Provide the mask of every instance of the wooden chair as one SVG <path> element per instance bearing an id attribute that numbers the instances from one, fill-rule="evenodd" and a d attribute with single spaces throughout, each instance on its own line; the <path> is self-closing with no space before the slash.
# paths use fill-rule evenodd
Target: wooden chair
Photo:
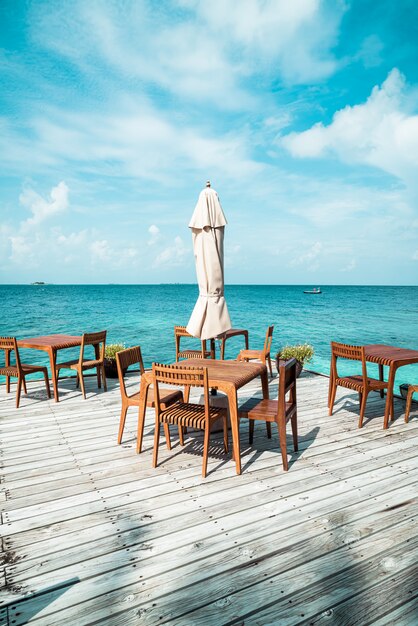
<path id="1" fill-rule="evenodd" d="M 139 409 L 140 403 L 140 391 L 130 394 L 127 393 L 125 381 L 125 374 L 127 369 L 133 365 L 137 365 L 141 376 L 145 373 L 140 346 L 135 346 L 116 353 L 116 359 L 122 404 L 117 444 L 121 444 L 128 408 L 133 405 Z M 176 402 L 183 402 L 183 393 L 179 390 L 166 390 L 160 389 L 160 399 L 161 405 L 165 408 Z M 153 390 L 149 388 L 147 398 L 147 406 L 154 408 L 155 402 Z M 139 421 L 138 423 L 138 429 L 137 452 L 139 452 L 142 441 L 142 429 L 139 429 Z M 183 445 L 183 431 L 179 426 L 179 436 L 181 445 Z M 168 426 L 166 424 L 166 439 L 169 446 Z"/>
<path id="2" fill-rule="evenodd" d="M 185 326 L 175 326 L 174 328 L 176 351 L 176 359 L 177 363 L 180 359 L 197 358 L 203 358 L 201 359 L 210 358 L 215 359 L 215 344 L 214 339 L 206 340 L 201 340 L 201 349 L 191 349 L 181 350 L 180 343 L 182 337 L 195 338 L 188 333 Z M 207 341 L 209 341 L 209 350 L 207 346 Z"/>
<path id="3" fill-rule="evenodd" d="M 418 392 L 418 385 L 410 385 L 408 389 L 407 400 L 406 404 L 405 417 L 405 422 L 408 423 L 411 405 L 412 400 L 412 396 L 414 392 Z"/>
<path id="4" fill-rule="evenodd" d="M 248 361 L 257 359 L 261 361 L 265 364 L 268 363 L 270 373 L 271 377 L 273 376 L 271 359 L 270 355 L 274 326 L 269 326 L 266 335 L 264 345 L 262 350 L 257 350 L 245 349 L 241 350 L 237 358 L 238 361 Z"/>
<path id="5" fill-rule="evenodd" d="M 27 394 L 27 390 L 25 376 L 32 373 L 39 372 L 43 373 L 47 392 L 49 399 L 51 396 L 48 377 L 48 371 L 46 367 L 21 363 L 16 338 L 12 337 L 0 337 L 0 350 L 4 351 L 5 355 L 5 366 L 0 365 L 0 374 L 6 376 L 6 393 L 10 393 L 10 377 L 17 377 L 16 408 L 19 408 L 22 385 L 26 394 Z M 15 365 L 10 365 L 10 357 L 12 351 L 15 355 Z"/>
<path id="6" fill-rule="evenodd" d="M 167 425 L 175 424 L 181 427 L 188 427 L 204 430 L 204 448 L 203 455 L 202 476 L 206 478 L 210 433 L 212 426 L 218 419 L 223 419 L 224 445 L 225 452 L 228 452 L 228 435 L 227 412 L 225 408 L 210 406 L 209 401 L 209 392 L 207 368 L 195 368 L 153 363 L 154 394 L 156 407 L 153 463 L 153 467 L 157 466 L 160 429 L 161 424 Z M 204 405 L 182 402 L 174 404 L 167 408 L 162 405 L 160 383 L 178 386 L 193 386 L 204 387 Z"/>
<path id="7" fill-rule="evenodd" d="M 101 388 L 101 377 L 103 377 L 103 383 L 104 391 L 107 391 L 107 386 L 104 365 L 106 334 L 106 330 L 93 333 L 87 333 L 83 334 L 79 358 L 74 360 L 69 361 L 56 364 L 57 381 L 61 369 L 70 369 L 76 371 L 77 375 L 76 387 L 80 383 L 84 399 L 86 395 L 83 373 L 83 371 L 96 368 L 98 388 Z M 94 346 L 95 359 L 86 359 L 84 353 L 87 346 Z"/>
<path id="8" fill-rule="evenodd" d="M 358 392 L 360 404 L 360 413 L 358 427 L 362 428 L 367 398 L 370 391 L 382 391 L 388 387 L 389 383 L 368 377 L 367 370 L 364 347 L 345 344 L 335 342 L 331 342 L 331 360 L 329 390 L 329 399 L 328 403 L 329 409 L 329 415 L 332 415 L 337 386 L 341 386 Z M 343 377 L 339 376 L 337 369 L 337 358 L 362 362 L 362 373 L 358 375 L 352 375 Z M 393 419 L 394 410 L 393 401 L 390 410 Z"/>
<path id="9" fill-rule="evenodd" d="M 286 472 L 288 468 L 286 437 L 286 424 L 290 419 L 292 431 L 294 450 L 298 452 L 297 415 L 296 382 L 297 377 L 296 373 L 297 361 L 293 358 L 279 366 L 278 400 L 251 398 L 238 408 L 238 415 L 240 419 L 245 418 L 249 419 L 249 443 L 253 444 L 254 420 L 260 420 L 269 424 L 276 423 L 278 428 L 283 467 Z M 287 401 L 286 394 L 290 394 Z"/>

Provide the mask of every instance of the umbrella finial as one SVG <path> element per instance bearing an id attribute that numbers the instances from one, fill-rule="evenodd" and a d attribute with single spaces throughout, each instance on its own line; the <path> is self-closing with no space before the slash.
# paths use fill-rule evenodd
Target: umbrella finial
<path id="1" fill-rule="evenodd" d="M 211 187 L 211 182 L 208 180 L 206 183 L 206 187 Z"/>

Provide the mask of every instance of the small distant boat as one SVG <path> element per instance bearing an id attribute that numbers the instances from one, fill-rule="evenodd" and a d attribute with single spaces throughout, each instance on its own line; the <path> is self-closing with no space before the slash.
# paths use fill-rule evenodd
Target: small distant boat
<path id="1" fill-rule="evenodd" d="M 320 287 L 316 287 L 311 290 L 304 290 L 304 293 L 307 294 L 322 294 L 321 289 Z"/>
<path id="2" fill-rule="evenodd" d="M 42 281 L 34 281 L 36 282 L 32 282 L 31 285 L 46 285 L 46 283 Z"/>

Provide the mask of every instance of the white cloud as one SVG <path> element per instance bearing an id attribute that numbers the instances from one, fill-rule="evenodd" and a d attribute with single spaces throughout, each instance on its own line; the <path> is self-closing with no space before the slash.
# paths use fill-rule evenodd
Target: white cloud
<path id="1" fill-rule="evenodd" d="M 322 252 L 323 246 L 321 242 L 317 241 L 306 252 L 301 254 L 299 253 L 294 259 L 289 262 L 289 266 L 293 267 L 300 265 L 305 265 L 308 271 L 314 271 L 319 268 L 319 264 L 318 259 Z"/>
<path id="2" fill-rule="evenodd" d="M 16 235 L 9 238 L 10 239 L 11 249 L 10 260 L 18 265 L 23 265 L 35 262 L 34 254 L 34 248 L 30 241 L 25 237 L 21 235 Z"/>
<path id="3" fill-rule="evenodd" d="M 90 246 L 91 258 L 93 263 L 104 262 L 111 260 L 111 253 L 109 244 L 107 240 L 97 240 L 92 242 Z"/>
<path id="4" fill-rule="evenodd" d="M 375 86 L 366 102 L 355 106 L 348 106 L 334 114 L 332 122 L 327 127 L 320 122 L 302 133 L 291 133 L 280 140 L 293 156 L 318 158 L 333 154 L 341 160 L 349 163 L 375 166 L 409 183 L 414 183 L 418 166 L 418 115 L 410 113 L 411 102 L 406 91 L 405 78 L 394 68 L 381 86 Z"/>
<path id="5" fill-rule="evenodd" d="M 148 245 L 153 246 L 151 245 L 155 245 L 158 241 L 160 237 L 160 229 L 154 224 L 149 227 L 148 232 L 149 232 L 151 236 L 149 240 L 148 241 Z"/>
<path id="6" fill-rule="evenodd" d="M 175 236 L 174 243 L 163 250 L 158 254 L 155 260 L 154 265 L 155 267 L 168 266 L 181 266 L 190 254 L 190 259 L 192 258 L 191 251 L 188 247 L 185 247 L 184 243 L 181 237 Z"/>
<path id="7" fill-rule="evenodd" d="M 26 221 L 24 225 L 31 226 L 39 223 L 52 216 L 65 211 L 68 207 L 68 200 L 69 188 L 62 180 L 59 184 L 51 189 L 49 199 L 45 199 L 32 189 L 28 188 L 23 191 L 19 198 L 21 204 L 27 208 L 32 212 L 33 216 Z"/>
<path id="8" fill-rule="evenodd" d="M 321 81 L 336 70 L 337 64 L 330 51 L 336 40 L 340 21 L 346 9 L 344 2 L 337 2 L 327 5 L 317 0 L 241 0 L 238 7 L 234 0 L 213 0 L 209 3 L 196 0 L 189 0 L 184 3 L 194 8 L 205 26 L 224 43 L 225 49 L 239 50 L 243 61 L 241 68 L 242 74 L 257 73 L 260 68 L 291 84 Z"/>

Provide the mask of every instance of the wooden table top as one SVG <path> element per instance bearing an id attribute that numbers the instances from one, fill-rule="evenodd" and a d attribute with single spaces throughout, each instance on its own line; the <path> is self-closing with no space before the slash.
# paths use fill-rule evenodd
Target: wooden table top
<path id="1" fill-rule="evenodd" d="M 227 331 L 222 335 L 221 339 L 229 338 L 238 335 L 243 335 L 248 334 L 248 330 L 244 329 L 238 329 L 232 328 Z"/>
<path id="2" fill-rule="evenodd" d="M 51 335 L 29 338 L 24 338 L 17 341 L 19 348 L 29 348 L 43 350 L 47 350 L 51 348 L 56 349 L 61 349 L 79 346 L 81 345 L 82 338 L 81 336 L 77 336 L 61 334 L 55 334 Z"/>
<path id="3" fill-rule="evenodd" d="M 174 363 L 172 365 L 190 367 L 204 367 L 208 369 L 209 386 L 216 387 L 218 383 L 228 383 L 235 386 L 237 390 L 260 375 L 267 372 L 266 366 L 261 363 L 254 363 L 231 361 L 232 360 L 194 359 L 193 358 Z"/>
<path id="4" fill-rule="evenodd" d="M 364 345 L 366 360 L 368 361 L 389 366 L 393 364 L 404 365 L 418 363 L 418 350 L 403 348 L 381 344 Z"/>

